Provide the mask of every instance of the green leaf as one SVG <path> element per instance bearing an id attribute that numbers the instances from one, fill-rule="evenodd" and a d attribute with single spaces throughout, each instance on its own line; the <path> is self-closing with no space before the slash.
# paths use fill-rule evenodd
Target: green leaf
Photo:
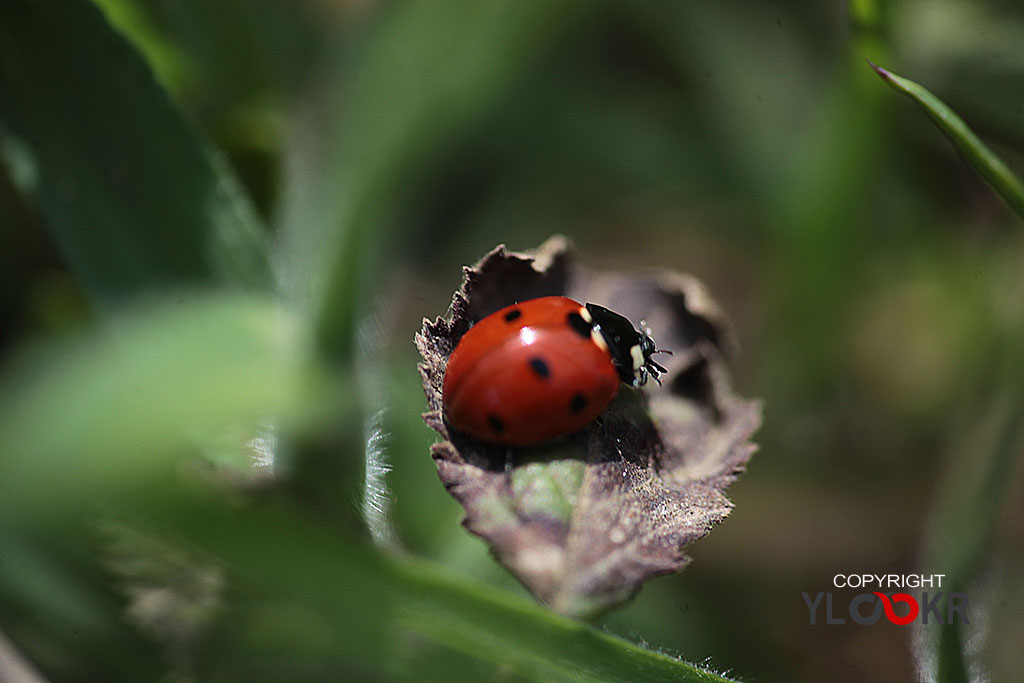
<path id="1" fill-rule="evenodd" d="M 434 564 L 403 557 L 390 557 L 372 551 L 363 543 L 345 538 L 343 531 L 306 516 L 290 505 L 265 500 L 246 507 L 242 515 L 220 506 L 184 506 L 172 512 L 154 511 L 154 515 L 224 561 L 238 583 L 223 622 L 223 632 L 210 640 L 219 651 L 206 657 L 209 667 L 219 660 L 231 663 L 228 680 L 294 680 L 295 668 L 281 669 L 275 660 L 286 653 L 302 652 L 304 670 L 321 665 L 372 673 L 387 680 L 459 680 L 451 671 L 429 674 L 415 665 L 429 650 L 440 649 L 448 662 L 460 655 L 480 663 L 488 680 L 585 681 L 659 682 L 670 681 L 728 681 L 724 677 L 678 659 L 652 651 L 550 611 L 527 600 L 471 580 Z M 268 625 L 280 620 L 289 625 L 278 630 Z"/>
<path id="2" fill-rule="evenodd" d="M 182 453 L 195 452 L 195 443 L 208 443 L 227 429 L 239 429 L 241 446 L 253 433 L 256 423 L 267 416 L 286 421 L 308 405 L 307 369 L 295 325 L 277 304 L 265 299 L 222 294 L 186 296 L 151 302 L 113 317 L 106 325 L 75 338 L 23 351 L 13 356 L 0 375 L 0 497 L 7 517 L 51 514 L 82 498 L 103 498 L 138 487 L 144 481 L 160 483 Z"/>
<path id="3" fill-rule="evenodd" d="M 17 187 L 39 208 L 70 266 L 101 302 L 121 299 L 136 291 L 170 283 L 223 280 L 249 288 L 268 288 L 270 281 L 265 239 L 258 217 L 223 160 L 179 114 L 136 51 L 108 23 L 99 10 L 88 0 L 64 0 L 42 3 L 29 0 L 7 0 L 0 4 L 0 155 Z"/>
<path id="4" fill-rule="evenodd" d="M 909 96 L 923 108 L 928 115 L 959 152 L 1005 200 L 1020 217 L 1024 219 L 1024 184 L 994 152 L 978 137 L 956 113 L 937 97 L 921 85 L 891 72 L 869 61 L 868 62 L 878 75 L 895 90 Z"/>

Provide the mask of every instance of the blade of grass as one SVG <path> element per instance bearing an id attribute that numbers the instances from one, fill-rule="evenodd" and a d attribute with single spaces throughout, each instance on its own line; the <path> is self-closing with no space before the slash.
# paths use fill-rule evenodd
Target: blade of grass
<path id="1" fill-rule="evenodd" d="M 249 288 L 268 289 L 271 281 L 262 224 L 226 164 L 176 110 L 139 55 L 88 0 L 40 3 L 29 0 L 6 0 L 0 4 L 0 156 L 14 182 L 43 215 L 69 265 L 102 304 L 154 286 L 200 280 L 226 281 Z"/>
<path id="2" fill-rule="evenodd" d="M 885 69 L 868 60 L 869 64 L 881 78 L 895 90 L 912 98 L 928 115 L 961 154 L 1003 198 L 1020 217 L 1024 219 L 1024 184 L 994 152 L 981 140 L 953 110 L 928 90 L 919 84 Z"/>

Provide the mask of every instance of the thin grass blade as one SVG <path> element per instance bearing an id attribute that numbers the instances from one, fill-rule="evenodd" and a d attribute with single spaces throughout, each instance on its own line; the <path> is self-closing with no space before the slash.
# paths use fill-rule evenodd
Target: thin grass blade
<path id="1" fill-rule="evenodd" d="M 926 88 L 913 81 L 898 75 L 869 61 L 870 65 L 881 78 L 895 90 L 912 98 L 928 115 L 961 154 L 1004 199 L 1020 217 L 1024 219 L 1024 184 L 1002 160 L 971 130 L 959 115 Z"/>

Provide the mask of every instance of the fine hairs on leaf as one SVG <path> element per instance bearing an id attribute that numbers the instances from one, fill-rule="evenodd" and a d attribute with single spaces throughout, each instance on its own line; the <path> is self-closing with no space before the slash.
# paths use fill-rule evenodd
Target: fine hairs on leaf
<path id="1" fill-rule="evenodd" d="M 357 335 L 356 383 L 368 407 L 363 418 L 364 472 L 362 510 L 364 521 L 374 543 L 384 549 L 395 550 L 400 546 L 391 521 L 391 496 L 387 483 L 387 476 L 392 470 L 388 457 L 388 435 L 384 426 L 387 409 L 384 393 L 382 363 L 373 351 L 383 342 L 385 324 L 377 317 L 368 317 L 360 324 Z"/>
<path id="2" fill-rule="evenodd" d="M 731 331 L 721 312 L 695 278 L 671 272 L 599 272 L 575 263 L 566 239 L 554 236 L 532 254 L 514 253 L 499 246 L 466 271 L 462 287 L 455 294 L 447 317 L 427 320 L 415 340 L 423 359 L 420 368 L 429 408 L 423 419 L 445 439 L 431 449 L 443 484 L 465 509 L 464 526 L 487 541 L 495 557 L 542 602 L 559 612 L 576 616 L 593 616 L 631 598 L 646 580 L 682 569 L 690 560 L 681 548 L 706 535 L 732 508 L 723 491 L 741 473 L 755 448 L 748 440 L 760 423 L 760 403 L 735 396 L 729 385 L 723 357 L 733 346 Z M 650 381 L 642 390 L 623 386 L 608 408 L 588 427 L 561 440 L 532 447 L 507 448 L 483 442 L 456 431 L 444 420 L 441 393 L 447 358 L 472 323 L 513 302 L 556 294 L 604 306 L 649 325 L 660 348 L 671 350 L 662 386 Z"/>

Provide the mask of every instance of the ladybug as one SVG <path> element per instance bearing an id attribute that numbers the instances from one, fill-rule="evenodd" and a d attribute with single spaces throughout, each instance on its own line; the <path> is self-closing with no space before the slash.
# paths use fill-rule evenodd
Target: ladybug
<path id="1" fill-rule="evenodd" d="M 622 383 L 638 388 L 651 377 L 660 383 L 659 375 L 667 370 L 650 358 L 659 351 L 645 326 L 639 332 L 626 317 L 594 303 L 583 304 L 562 296 L 546 296 L 510 305 L 483 318 L 465 333 L 448 360 L 442 391 L 444 412 L 450 424 L 461 431 L 488 442 L 514 446 L 534 444 L 580 430 L 598 416 L 612 401 Z"/>

